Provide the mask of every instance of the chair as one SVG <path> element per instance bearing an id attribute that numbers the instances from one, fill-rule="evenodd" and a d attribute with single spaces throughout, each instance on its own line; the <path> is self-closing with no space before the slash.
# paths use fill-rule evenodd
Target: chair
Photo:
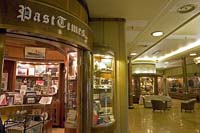
<path id="1" fill-rule="evenodd" d="M 181 113 L 182 111 L 183 110 L 188 111 L 186 110 L 193 111 L 194 111 L 194 107 L 196 100 L 197 99 L 192 99 L 185 101 L 181 102 Z"/>
<path id="2" fill-rule="evenodd" d="M 143 103 L 145 108 L 152 108 L 151 100 L 155 100 L 166 101 L 167 107 L 170 108 L 171 106 L 171 97 L 167 96 L 162 95 L 164 96 L 156 95 L 146 95 L 144 96 L 143 97 Z"/>
<path id="3" fill-rule="evenodd" d="M 165 111 L 167 107 L 166 101 L 158 100 L 151 100 L 152 106 L 153 111 L 157 110 L 161 110 Z"/>

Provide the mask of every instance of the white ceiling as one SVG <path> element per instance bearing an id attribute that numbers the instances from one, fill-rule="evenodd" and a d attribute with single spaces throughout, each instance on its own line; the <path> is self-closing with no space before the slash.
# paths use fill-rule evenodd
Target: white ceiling
<path id="1" fill-rule="evenodd" d="M 123 2 L 119 0 L 102 0 L 98 1 L 94 0 L 86 0 L 88 4 L 90 15 L 90 17 L 101 18 L 126 18 L 126 36 L 127 52 L 127 56 L 134 52 L 138 54 L 132 59 L 147 57 L 159 57 L 164 55 L 186 45 L 190 42 L 196 41 L 200 36 L 200 0 L 123 0 Z M 188 13 L 180 13 L 177 11 L 181 6 L 191 4 L 195 5 L 195 10 Z M 165 60 L 170 60 L 171 63 L 175 59 L 173 66 L 177 65 L 181 65 L 179 61 L 176 60 L 181 57 L 186 56 L 191 50 L 190 51 L 171 57 Z M 154 31 L 163 31 L 164 35 L 160 37 L 154 37 L 150 35 Z M 194 51 L 198 52 L 198 48 Z M 158 65 L 159 67 L 163 67 L 162 65 Z M 166 66 L 170 66 L 169 64 Z"/>

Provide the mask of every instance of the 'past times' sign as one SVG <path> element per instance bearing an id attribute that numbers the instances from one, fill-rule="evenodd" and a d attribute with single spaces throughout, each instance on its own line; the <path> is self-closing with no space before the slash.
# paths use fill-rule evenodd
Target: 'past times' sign
<path id="1" fill-rule="evenodd" d="M 35 33 L 45 35 L 52 36 L 67 40 L 76 43 L 80 44 L 86 47 L 91 44 L 90 40 L 91 32 L 89 28 L 86 24 L 69 13 L 59 9 L 50 7 L 49 6 L 45 6 L 40 3 L 33 3 L 35 2 L 16 0 L 18 1 L 14 2 L 10 0 L 0 0 L 0 26 L 3 28 L 18 30 L 22 31 Z"/>

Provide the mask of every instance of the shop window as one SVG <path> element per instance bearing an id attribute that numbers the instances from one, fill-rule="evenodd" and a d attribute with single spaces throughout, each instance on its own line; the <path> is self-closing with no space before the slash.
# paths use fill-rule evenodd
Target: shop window
<path id="1" fill-rule="evenodd" d="M 114 56 L 108 55 L 98 54 L 94 54 L 94 58 L 93 61 L 94 65 L 93 84 L 93 124 L 94 127 L 100 127 L 107 126 L 115 122 L 114 115 L 114 103 L 113 94 L 115 81 L 114 80 L 114 73 L 115 69 L 114 64 Z"/>

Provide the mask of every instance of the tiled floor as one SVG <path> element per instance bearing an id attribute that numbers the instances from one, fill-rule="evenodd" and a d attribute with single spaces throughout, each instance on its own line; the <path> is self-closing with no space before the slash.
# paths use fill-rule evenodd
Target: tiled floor
<path id="1" fill-rule="evenodd" d="M 153 113 L 151 108 L 144 108 L 143 105 L 134 105 L 134 109 L 129 109 L 129 133 L 200 133 L 200 103 L 196 103 L 195 106 L 195 112 L 181 112 L 180 109 L 180 100 L 172 100 L 172 107 L 169 111 L 161 112 L 157 111 Z"/>
<path id="2" fill-rule="evenodd" d="M 191 112 L 181 112 L 180 109 L 180 100 L 172 100 L 172 108 L 170 108 L 170 110 L 163 112 L 158 112 L 160 111 L 153 112 L 151 108 L 144 108 L 143 105 L 134 105 L 134 109 L 129 109 L 128 118 L 129 129 L 129 133 L 200 133 L 200 103 L 196 103 L 195 106 L 195 112 L 189 113 Z M 53 133 L 64 133 L 64 130 L 60 128 L 55 128 L 54 130 L 53 128 Z"/>

